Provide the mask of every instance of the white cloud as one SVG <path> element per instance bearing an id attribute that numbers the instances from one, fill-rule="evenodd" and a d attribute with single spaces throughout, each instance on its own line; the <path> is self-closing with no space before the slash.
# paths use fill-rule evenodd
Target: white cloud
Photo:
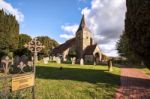
<path id="1" fill-rule="evenodd" d="M 65 33 L 60 35 L 61 38 L 69 39 L 73 37 L 74 37 L 79 25 L 75 24 L 73 25 L 62 25 L 61 28 Z"/>
<path id="2" fill-rule="evenodd" d="M 97 42 L 100 46 L 101 50 L 107 55 L 112 56 L 117 56 L 116 46 L 116 42 L 119 38 L 122 33 L 122 32 L 124 29 L 124 23 L 126 7 L 125 4 L 125 0 L 92 0 L 90 8 L 85 7 L 82 11 L 81 13 L 85 15 L 88 25 L 92 32 L 93 33 L 95 42 Z"/>
<path id="3" fill-rule="evenodd" d="M 74 37 L 73 35 L 65 34 L 61 34 L 60 37 L 63 38 L 67 39 L 67 40 Z"/>
<path id="4" fill-rule="evenodd" d="M 5 11 L 6 12 L 11 14 L 15 16 L 18 21 L 18 22 L 22 22 L 24 19 L 24 15 L 21 13 L 23 12 L 21 12 L 16 8 L 15 8 L 9 3 L 3 0 L 0 0 L 0 9 L 4 9 Z"/>

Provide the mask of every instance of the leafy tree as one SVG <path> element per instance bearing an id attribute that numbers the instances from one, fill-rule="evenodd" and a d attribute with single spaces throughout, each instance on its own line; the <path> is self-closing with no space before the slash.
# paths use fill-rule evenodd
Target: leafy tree
<path id="1" fill-rule="evenodd" d="M 20 34 L 19 37 L 19 48 L 23 48 L 26 43 L 27 45 L 29 41 L 30 42 L 32 39 L 29 35 L 25 34 Z"/>
<path id="2" fill-rule="evenodd" d="M 136 55 L 143 61 L 146 66 L 150 68 L 150 27 L 150 0 L 126 0 L 127 6 L 127 10 L 125 24 L 125 31 L 129 40 L 129 47 L 135 54 Z"/>
<path id="3" fill-rule="evenodd" d="M 19 45 L 18 49 L 14 50 L 14 56 L 18 56 L 22 57 L 20 56 L 25 55 L 29 57 L 30 59 L 32 55 L 32 54 L 28 49 L 24 47 L 24 45 L 31 41 L 31 37 L 29 35 L 25 34 L 19 34 L 19 43 L 18 47 Z"/>
<path id="4" fill-rule="evenodd" d="M 59 46 L 58 45 L 58 43 L 54 40 L 50 38 L 47 36 L 41 36 L 37 37 L 38 39 L 45 47 L 39 54 L 41 56 L 49 56 L 49 55 L 52 51 L 53 47 Z"/>
<path id="5" fill-rule="evenodd" d="M 18 48 L 20 49 L 16 49 L 14 52 L 14 56 L 19 56 L 22 57 L 20 56 L 25 55 L 30 59 L 31 59 L 32 53 L 26 48 Z"/>

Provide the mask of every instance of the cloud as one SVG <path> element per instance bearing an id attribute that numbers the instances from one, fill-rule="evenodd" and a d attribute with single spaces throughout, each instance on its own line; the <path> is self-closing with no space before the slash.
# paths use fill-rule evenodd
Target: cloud
<path id="1" fill-rule="evenodd" d="M 15 8 L 9 3 L 3 0 L 0 0 L 0 9 L 4 9 L 4 11 L 11 14 L 15 16 L 18 22 L 23 22 L 24 18 L 24 15 L 21 13 L 23 12 L 21 12 L 16 8 Z"/>
<path id="2" fill-rule="evenodd" d="M 94 40 L 99 44 L 102 51 L 106 54 L 110 56 L 117 56 L 116 45 L 117 40 L 119 39 L 121 34 L 124 29 L 124 23 L 126 7 L 125 4 L 125 0 L 92 0 L 90 8 L 85 7 L 82 11 L 81 13 L 85 15 L 87 23 L 93 34 Z"/>
<path id="3" fill-rule="evenodd" d="M 65 34 L 61 34 L 60 37 L 63 38 L 67 39 L 67 40 L 74 37 L 73 35 Z"/>
<path id="4" fill-rule="evenodd" d="M 60 37 L 62 38 L 69 39 L 73 37 L 74 37 L 79 25 L 75 24 L 73 25 L 62 25 L 61 28 L 64 32 L 64 34 L 61 34 Z"/>

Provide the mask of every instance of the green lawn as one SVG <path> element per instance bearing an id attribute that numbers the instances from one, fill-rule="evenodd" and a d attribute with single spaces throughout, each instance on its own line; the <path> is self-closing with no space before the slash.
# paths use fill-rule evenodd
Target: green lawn
<path id="1" fill-rule="evenodd" d="M 149 69 L 145 66 L 134 66 L 132 67 L 137 68 L 143 71 L 145 74 L 150 75 L 150 69 Z"/>
<path id="2" fill-rule="evenodd" d="M 116 67 L 114 67 L 114 71 L 112 72 L 108 72 L 107 70 L 107 66 L 103 66 L 97 65 L 99 66 L 85 65 L 85 66 L 66 64 L 62 64 L 50 63 L 46 65 L 40 64 L 37 66 L 36 79 L 36 99 L 111 99 L 114 97 L 117 86 L 118 87 L 120 79 L 119 73 L 120 75 L 120 69 Z M 62 65 L 63 69 L 61 71 L 60 68 Z"/>

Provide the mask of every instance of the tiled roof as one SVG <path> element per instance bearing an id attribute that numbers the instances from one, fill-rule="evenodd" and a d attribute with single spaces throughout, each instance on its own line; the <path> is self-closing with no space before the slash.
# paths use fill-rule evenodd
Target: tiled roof
<path id="1" fill-rule="evenodd" d="M 97 45 L 98 44 L 93 44 L 95 45 L 91 45 L 87 46 L 85 50 L 84 51 L 84 55 L 93 55 L 93 53 Z"/>
<path id="2" fill-rule="evenodd" d="M 53 49 L 52 53 L 54 53 L 52 54 L 62 53 L 68 48 L 75 44 L 75 38 L 73 38 L 66 41 L 66 42 L 60 45 Z"/>

